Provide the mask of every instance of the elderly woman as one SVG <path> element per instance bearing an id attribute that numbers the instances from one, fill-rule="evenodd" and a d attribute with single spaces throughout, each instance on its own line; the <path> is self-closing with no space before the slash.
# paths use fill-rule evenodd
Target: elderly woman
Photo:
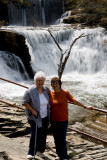
<path id="1" fill-rule="evenodd" d="M 49 119 L 50 110 L 49 103 L 49 89 L 46 87 L 44 87 L 44 83 L 46 78 L 44 73 L 41 71 L 40 71 L 35 74 L 34 79 L 35 85 L 27 90 L 24 95 L 22 104 L 26 107 L 26 112 L 29 124 L 30 124 L 31 129 L 30 134 L 31 134 L 30 139 L 29 148 L 28 152 L 27 159 L 31 159 L 36 155 L 34 155 L 35 153 L 40 156 L 42 155 L 41 152 L 42 154 L 45 150 L 46 144 L 47 128 Z M 37 126 L 37 136 L 36 133 L 36 124 Z M 35 142 L 36 144 L 36 153 L 35 150 Z M 36 139 L 36 143 L 35 141 Z"/>
<path id="2" fill-rule="evenodd" d="M 55 142 L 56 148 L 56 152 L 58 156 L 56 159 L 64 160 L 68 160 L 67 150 L 66 145 L 66 134 L 68 123 L 68 101 L 69 101 L 76 105 L 83 107 L 83 108 L 92 109 L 92 106 L 88 106 L 84 105 L 73 98 L 71 94 L 69 92 L 62 89 L 61 88 L 61 82 L 58 77 L 53 77 L 51 80 L 51 85 L 53 89 L 53 91 L 51 91 L 50 96 L 51 114 L 51 122 L 53 134 Z"/>

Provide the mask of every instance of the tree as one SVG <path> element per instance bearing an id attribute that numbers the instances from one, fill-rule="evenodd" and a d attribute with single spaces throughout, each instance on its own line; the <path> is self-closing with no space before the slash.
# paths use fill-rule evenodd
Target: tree
<path id="1" fill-rule="evenodd" d="M 61 81 L 61 78 L 64 71 L 65 67 L 66 64 L 71 52 L 71 50 L 73 46 L 76 42 L 77 40 L 83 37 L 86 37 L 88 35 L 84 35 L 84 33 L 79 36 L 72 41 L 70 45 L 69 49 L 68 49 L 64 52 L 63 50 L 58 43 L 53 35 L 49 29 L 48 30 L 49 34 L 50 34 L 58 48 L 59 48 L 60 52 L 60 61 L 58 65 L 58 76 Z M 65 53 L 66 55 L 64 58 Z"/>

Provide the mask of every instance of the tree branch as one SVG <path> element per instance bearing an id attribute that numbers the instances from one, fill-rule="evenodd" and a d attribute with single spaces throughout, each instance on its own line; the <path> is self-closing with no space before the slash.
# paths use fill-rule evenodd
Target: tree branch
<path id="1" fill-rule="evenodd" d="M 63 51 L 59 44 L 58 43 L 53 35 L 49 29 L 48 30 L 49 34 L 50 34 L 54 41 L 57 46 L 61 52 L 62 55 L 62 51 Z"/>
<path id="2" fill-rule="evenodd" d="M 58 73 L 59 79 L 61 79 L 63 72 L 65 68 L 65 66 L 70 55 L 71 51 L 71 50 L 73 46 L 76 42 L 77 40 L 83 37 L 85 37 L 90 35 L 92 34 L 84 35 L 84 33 L 83 33 L 79 36 L 72 41 L 74 42 L 71 42 L 70 47 L 71 48 L 67 49 L 63 54 L 63 51 L 59 44 L 58 43 L 53 35 L 49 29 L 48 30 L 48 31 L 53 39 L 55 43 L 59 49 L 61 54 L 60 59 L 60 63 L 58 65 Z M 63 58 L 66 53 L 67 53 L 67 54 L 64 59 L 63 61 Z M 68 50 L 68 54 L 67 52 Z"/>

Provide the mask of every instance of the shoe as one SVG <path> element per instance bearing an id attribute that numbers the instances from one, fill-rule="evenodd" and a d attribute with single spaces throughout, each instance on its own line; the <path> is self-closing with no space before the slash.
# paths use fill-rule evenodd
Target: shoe
<path id="1" fill-rule="evenodd" d="M 55 160 L 60 160 L 60 157 L 56 157 Z"/>
<path id="2" fill-rule="evenodd" d="M 37 150 L 36 155 L 42 158 L 45 158 L 45 155 L 42 153 L 38 151 Z"/>
<path id="3" fill-rule="evenodd" d="M 27 155 L 27 159 L 31 159 L 35 157 L 31 155 Z"/>

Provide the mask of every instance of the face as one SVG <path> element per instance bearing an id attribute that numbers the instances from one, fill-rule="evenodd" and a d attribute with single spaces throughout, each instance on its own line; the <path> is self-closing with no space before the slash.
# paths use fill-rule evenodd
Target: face
<path id="1" fill-rule="evenodd" d="M 59 81 L 53 81 L 51 84 L 52 87 L 54 91 L 56 91 L 60 90 L 60 86 L 58 82 Z"/>
<path id="2" fill-rule="evenodd" d="M 43 87 L 45 80 L 44 78 L 37 78 L 36 81 L 36 86 L 39 88 L 43 88 Z"/>

